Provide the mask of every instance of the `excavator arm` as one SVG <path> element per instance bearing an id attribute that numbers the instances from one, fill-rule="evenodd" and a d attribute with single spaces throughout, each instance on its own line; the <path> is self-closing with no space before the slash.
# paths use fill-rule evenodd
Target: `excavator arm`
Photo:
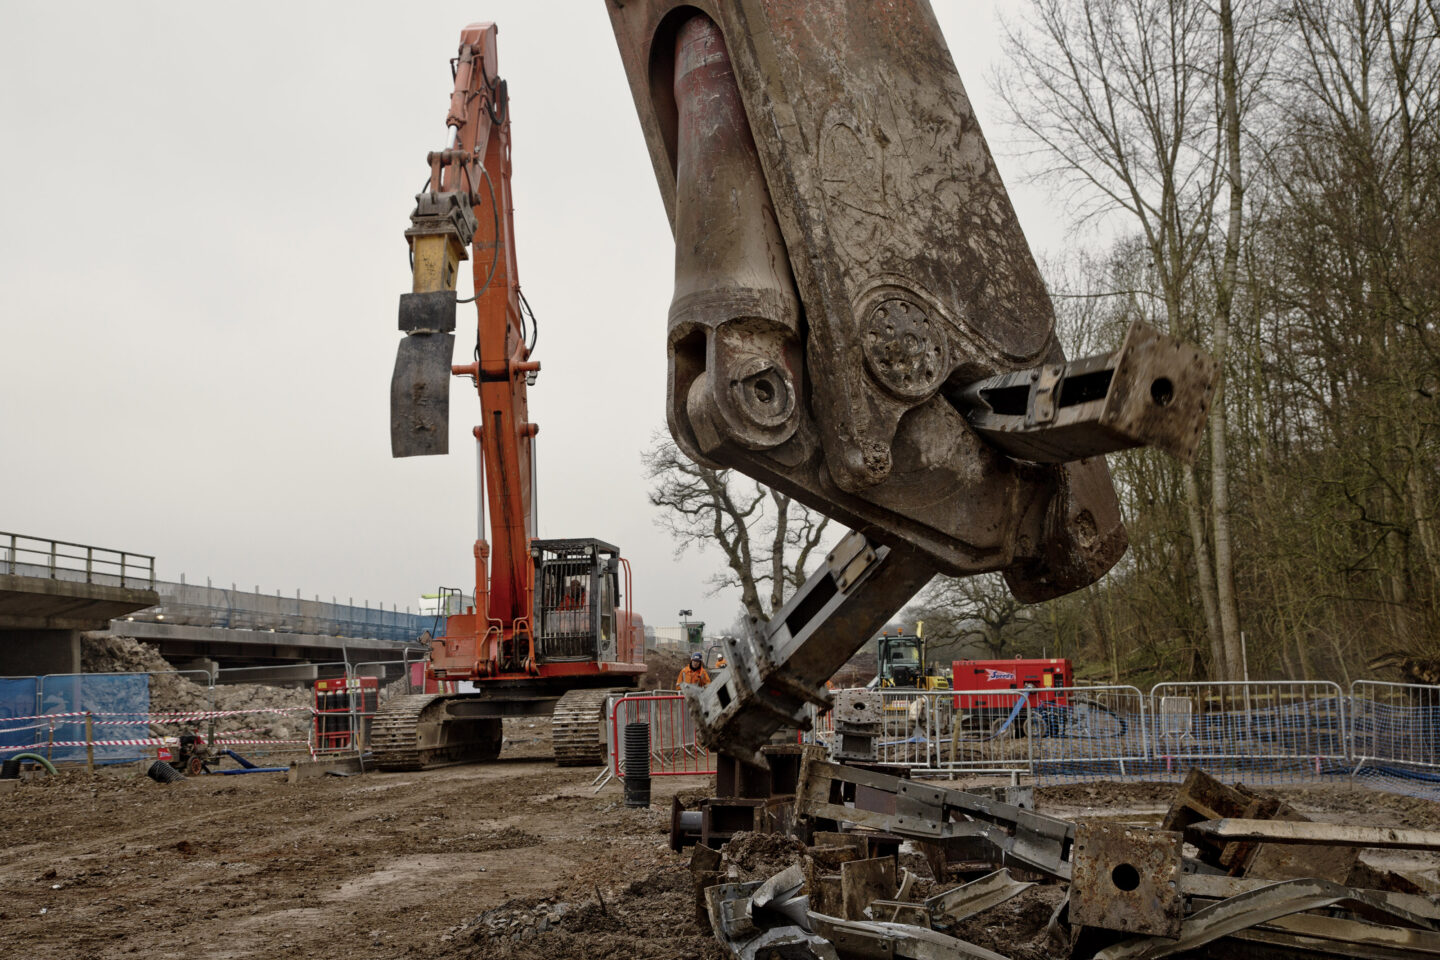
<path id="1" fill-rule="evenodd" d="M 1056 337 L 1049 298 L 932 11 L 925 0 L 605 0 L 675 240 L 675 292 L 668 318 L 668 422 L 678 446 L 698 462 L 741 470 L 854 529 L 779 612 L 729 644 L 729 668 L 707 687 L 686 690 L 701 735 L 709 744 L 758 762 L 758 747 L 781 726 L 803 726 L 808 704 L 827 704 L 823 683 L 937 572 L 958 576 L 1000 570 L 1015 596 L 1030 603 L 1076 590 L 1101 578 L 1126 550 L 1126 536 L 1103 454 L 1130 446 L 1156 445 L 1185 459 L 1193 456 L 1214 385 L 1215 363 L 1188 345 L 1138 326 L 1115 353 L 1067 363 Z"/>
<path id="2" fill-rule="evenodd" d="M 527 390 L 540 366 L 529 359 L 534 327 L 527 330 L 516 268 L 511 194 L 510 125 L 508 89 L 496 70 L 496 25 L 482 22 L 465 28 L 453 66 L 454 84 L 446 119 L 450 145 L 427 156 L 430 173 L 425 190 L 418 195 L 406 235 L 412 255 L 413 291 L 400 297 L 399 324 L 402 333 L 391 388 L 391 453 L 397 457 L 447 453 L 449 377 L 468 376 L 480 395 L 481 421 L 473 432 L 480 449 L 482 498 L 488 500 L 489 540 L 482 536 L 475 543 L 477 611 L 500 624 L 526 623 L 534 604 L 530 542 L 535 533 L 532 444 L 539 427 L 528 421 Z M 457 310 L 457 280 L 461 262 L 471 260 L 476 318 L 476 347 L 470 361 L 452 364 Z"/>

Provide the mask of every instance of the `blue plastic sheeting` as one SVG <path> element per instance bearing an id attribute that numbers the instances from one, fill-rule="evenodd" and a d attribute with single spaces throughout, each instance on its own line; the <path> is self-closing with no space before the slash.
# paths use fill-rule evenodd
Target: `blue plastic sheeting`
<path id="1" fill-rule="evenodd" d="M 149 675 L 141 674 L 89 674 L 56 675 L 39 678 L 40 688 L 41 714 L 57 714 L 90 711 L 93 715 L 93 739 L 97 741 L 149 738 L 149 728 L 145 721 L 150 709 Z M 80 741 L 80 746 L 54 747 L 45 754 L 55 761 L 85 761 L 86 726 L 84 717 L 54 720 L 54 734 L 51 738 L 48 722 L 37 738 L 38 742 Z M 155 748 L 138 745 L 107 745 L 93 747 L 96 762 L 113 762 L 139 759 L 152 753 Z"/>
<path id="2" fill-rule="evenodd" d="M 35 741 L 34 720 L 16 720 L 11 718 L 26 717 L 37 714 L 39 680 L 33 677 L 0 678 L 0 757 L 15 752 L 20 748 Z"/>

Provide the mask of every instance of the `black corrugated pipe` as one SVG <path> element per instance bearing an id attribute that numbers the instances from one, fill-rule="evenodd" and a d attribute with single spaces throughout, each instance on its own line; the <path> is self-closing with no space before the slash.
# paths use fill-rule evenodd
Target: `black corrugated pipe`
<path id="1" fill-rule="evenodd" d="M 624 770 L 625 806 L 630 807 L 648 808 L 650 804 L 651 790 L 650 761 L 650 726 L 648 722 L 626 724 L 624 730 Z"/>

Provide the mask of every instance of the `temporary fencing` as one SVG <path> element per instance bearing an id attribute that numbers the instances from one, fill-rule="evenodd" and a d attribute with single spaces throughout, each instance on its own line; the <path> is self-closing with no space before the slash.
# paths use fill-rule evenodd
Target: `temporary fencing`
<path id="1" fill-rule="evenodd" d="M 650 776 L 708 775 L 716 772 L 715 757 L 698 741 L 697 732 L 682 695 L 670 693 L 642 693 L 610 697 L 606 706 L 607 754 L 606 771 L 612 776 L 623 779 L 625 775 L 623 756 L 624 731 L 628 723 L 646 723 L 650 729 Z"/>
<path id="2" fill-rule="evenodd" d="M 368 742 L 370 729 L 378 704 L 378 678 L 373 676 L 356 677 L 353 676 L 315 681 L 313 710 L 315 719 L 312 751 L 317 754 L 331 754 L 363 749 Z"/>
<path id="3" fill-rule="evenodd" d="M 1352 682 L 1350 701 L 1350 756 L 1352 776 L 1365 779 L 1392 791 L 1434 796 L 1440 795 L 1440 699 L 1440 687 L 1425 685 L 1361 681 Z"/>
<path id="4" fill-rule="evenodd" d="M 1151 696 L 1162 707 L 1154 757 L 1161 765 L 1149 775 L 1178 780 L 1193 765 L 1219 777 L 1247 782 L 1286 782 L 1347 773 L 1346 696 L 1337 684 L 1326 681 L 1268 681 L 1250 682 L 1162 683 L 1152 689 Z"/>
<path id="5" fill-rule="evenodd" d="M 1024 727 L 1023 705 L 1016 696 L 988 700 L 975 691 L 916 691 L 881 689 L 882 733 L 876 745 L 877 763 L 910 766 L 920 773 L 931 771 L 965 771 L 1015 777 L 1029 767 L 1029 744 L 1017 736 Z"/>
<path id="6" fill-rule="evenodd" d="M 388 672 L 385 665 L 342 664 L 303 665 L 301 669 L 285 667 L 241 668 L 210 673 L 203 670 L 116 674 L 72 674 L 0 679 L 0 759 L 22 752 L 36 752 L 55 762 L 101 764 L 132 761 L 154 756 L 159 749 L 175 746 L 182 735 L 192 734 L 215 746 L 242 748 L 247 755 L 288 754 L 310 755 L 356 749 L 362 741 L 349 735 L 374 714 L 376 686 L 391 672 L 399 678 L 404 665 Z M 318 738 L 312 676 L 324 674 L 335 678 L 332 682 L 347 688 L 351 679 L 367 693 L 357 696 L 356 717 L 324 717 Z M 254 684 L 260 693 L 258 703 L 248 697 L 233 709 L 216 709 L 216 684 Z M 264 693 L 262 684 L 288 672 L 293 696 Z M 157 704 L 178 702 L 187 709 L 157 709 Z M 345 737 L 333 736 L 336 727 L 344 727 Z"/>
<path id="7" fill-rule="evenodd" d="M 912 775 L 1005 775 L 1049 783 L 1115 779 L 1179 781 L 1192 766 L 1226 779 L 1252 783 L 1298 783 L 1361 779 L 1389 790 L 1440 798 L 1440 687 L 1355 680 L 1348 691 L 1329 681 L 1260 681 L 1221 683 L 1161 683 L 1147 693 L 1128 685 L 971 691 L 881 690 L 884 714 L 875 762 L 912 768 Z M 829 744 L 833 729 L 828 713 L 814 712 L 806 742 Z"/>
<path id="8" fill-rule="evenodd" d="M 1159 683 L 1147 693 L 1126 685 L 1011 690 L 927 691 L 884 689 L 875 762 L 911 768 L 914 775 L 1028 777 L 1039 783 L 1116 779 L 1177 780 L 1196 765 L 1224 779 L 1264 783 L 1358 780 L 1393 791 L 1440 798 L 1440 687 L 1361 680 L 1344 689 L 1329 681 Z M 191 732 L 222 746 L 246 746 L 247 752 L 298 751 L 314 754 L 360 749 L 365 722 L 388 697 L 428 689 L 417 660 L 305 665 L 289 677 L 289 686 L 313 690 L 316 679 L 327 680 L 326 701 L 216 709 L 216 684 L 264 681 L 293 668 L 118 674 L 82 674 L 0 678 L 0 759 L 26 750 L 57 761 L 99 764 L 139 759 Z M 683 697 L 677 693 L 637 692 L 609 698 L 605 718 L 606 774 L 623 778 L 623 729 L 630 723 L 650 725 L 650 776 L 709 775 L 716 771 L 716 759 L 700 742 Z M 153 694 L 181 679 L 190 681 L 202 701 L 190 710 L 155 710 Z M 816 711 L 804 740 L 828 745 L 834 729 L 828 713 Z M 276 719 L 285 715 L 296 734 L 276 735 Z"/>
<path id="9" fill-rule="evenodd" d="M 1038 779 L 1079 780 L 1129 777 L 1144 771 L 1152 755 L 1153 733 L 1151 726 L 1150 698 L 1131 685 L 1068 687 L 1037 691 L 1049 696 L 1031 698 L 1025 731 L 1032 742 L 1033 769 Z"/>

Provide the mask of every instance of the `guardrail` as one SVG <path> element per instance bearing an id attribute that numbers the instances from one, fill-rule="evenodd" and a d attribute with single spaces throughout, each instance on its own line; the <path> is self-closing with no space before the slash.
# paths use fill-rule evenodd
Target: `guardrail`
<path id="1" fill-rule="evenodd" d="M 1084 686 L 1006 691 L 939 691 L 881 690 L 884 715 L 876 762 L 912 768 L 912 775 L 1000 775 L 1032 777 L 1035 782 L 1079 782 L 1102 779 L 1179 780 L 1191 766 L 1234 781 L 1279 783 L 1365 781 L 1392 791 L 1440 797 L 1440 687 L 1367 681 L 1353 681 L 1348 691 L 1330 681 L 1260 681 L 1245 683 L 1161 683 L 1146 693 L 1132 686 Z M 806 741 L 828 745 L 832 731 L 828 713 L 815 713 Z"/>
<path id="2" fill-rule="evenodd" d="M 286 596 L 205 585 L 160 581 L 154 584 L 161 601 L 159 605 L 133 615 L 134 620 L 222 628 L 375 639 L 399 643 L 414 642 L 425 629 L 439 635 L 445 618 L 380 607 L 305 599 L 299 596 Z"/>
<path id="3" fill-rule="evenodd" d="M 153 589 L 155 582 L 154 557 L 127 551 L 5 532 L 0 532 L 0 573 L 114 586 Z"/>

